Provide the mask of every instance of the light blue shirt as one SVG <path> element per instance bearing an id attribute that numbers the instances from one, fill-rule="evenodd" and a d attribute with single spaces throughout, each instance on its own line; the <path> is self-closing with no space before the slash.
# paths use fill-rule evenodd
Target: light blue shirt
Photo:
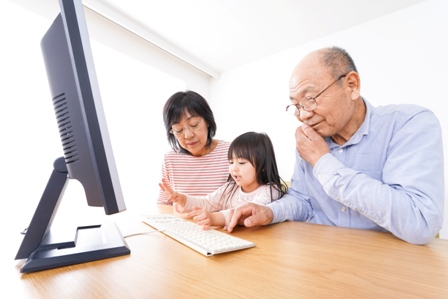
<path id="1" fill-rule="evenodd" d="M 364 122 L 347 143 L 341 146 L 326 138 L 330 152 L 319 159 L 314 168 L 299 157 L 296 150 L 296 161 L 290 188 L 284 197 L 268 205 L 272 209 L 274 216 L 273 223 L 289 220 L 352 228 L 385 231 L 389 231 L 399 238 L 413 244 L 424 244 L 430 241 L 442 227 L 444 207 L 444 169 L 442 135 L 440 123 L 433 113 L 427 109 L 414 105 L 393 105 L 374 107 L 364 100 L 367 109 Z"/>

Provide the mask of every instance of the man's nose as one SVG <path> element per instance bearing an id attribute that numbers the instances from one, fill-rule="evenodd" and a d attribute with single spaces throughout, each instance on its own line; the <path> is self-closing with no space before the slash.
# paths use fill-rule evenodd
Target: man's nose
<path id="1" fill-rule="evenodd" d="M 297 117 L 299 121 L 302 121 L 308 119 L 314 115 L 314 111 L 313 110 L 309 111 L 304 109 L 302 109 L 301 108 L 300 113 Z"/>

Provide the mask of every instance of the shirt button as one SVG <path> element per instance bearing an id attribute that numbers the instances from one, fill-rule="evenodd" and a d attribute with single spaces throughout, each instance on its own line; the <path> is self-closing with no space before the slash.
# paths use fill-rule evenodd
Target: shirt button
<path id="1" fill-rule="evenodd" d="M 341 148 L 337 151 L 340 153 L 344 152 L 343 151 L 343 149 Z"/>
<path id="2" fill-rule="evenodd" d="M 344 206 L 342 206 L 340 210 L 343 212 L 347 211 L 346 210 L 346 207 Z"/>

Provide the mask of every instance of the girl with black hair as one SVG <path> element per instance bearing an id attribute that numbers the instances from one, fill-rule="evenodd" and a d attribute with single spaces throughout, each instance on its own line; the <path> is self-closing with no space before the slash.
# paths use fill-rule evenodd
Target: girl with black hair
<path id="1" fill-rule="evenodd" d="M 263 205 L 271 202 L 283 196 L 288 188 L 279 175 L 273 146 L 271 141 L 267 134 L 263 133 L 248 132 L 237 137 L 231 144 L 228 151 L 229 169 L 229 174 L 227 183 L 215 191 L 205 196 L 191 196 L 177 192 L 171 188 L 164 180 L 159 184 L 168 199 L 168 203 L 173 203 L 175 211 L 181 213 L 189 213 L 185 216 L 192 218 L 206 230 L 211 226 L 224 226 L 228 215 L 229 209 L 236 207 L 248 202 L 258 203 Z"/>

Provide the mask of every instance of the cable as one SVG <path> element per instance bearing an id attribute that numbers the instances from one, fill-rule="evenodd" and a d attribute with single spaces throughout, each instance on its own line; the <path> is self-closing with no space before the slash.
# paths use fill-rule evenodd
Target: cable
<path id="1" fill-rule="evenodd" d="M 130 234 L 123 237 L 126 238 L 134 236 L 141 235 L 149 234 L 157 232 L 163 232 L 160 230 L 154 230 L 152 231 L 142 232 Z"/>

